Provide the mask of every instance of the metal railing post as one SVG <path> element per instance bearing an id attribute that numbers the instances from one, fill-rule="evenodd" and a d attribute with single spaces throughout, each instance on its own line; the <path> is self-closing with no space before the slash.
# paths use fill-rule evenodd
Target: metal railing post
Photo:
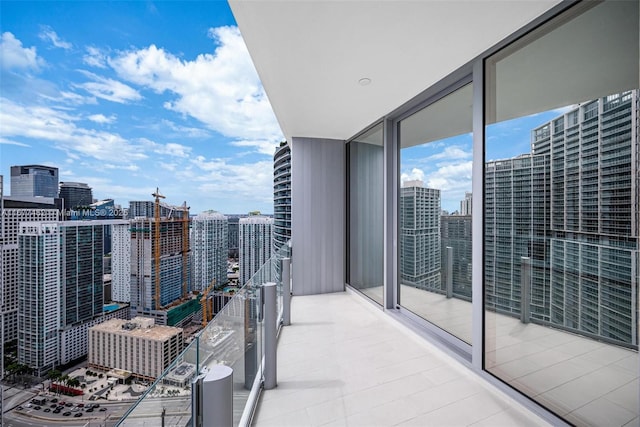
<path id="1" fill-rule="evenodd" d="M 446 250 L 446 298 L 453 298 L 453 248 L 447 245 Z"/>
<path id="2" fill-rule="evenodd" d="M 283 325 L 286 326 L 290 325 L 291 321 L 291 283 L 290 278 L 291 258 L 282 258 L 282 279 L 283 287 L 282 285 L 283 299 Z"/>
<path id="3" fill-rule="evenodd" d="M 530 310 L 531 266 L 531 261 L 529 257 L 521 257 L 521 322 L 527 324 L 530 320 Z"/>
<path id="4" fill-rule="evenodd" d="M 265 380 L 264 387 L 267 390 L 275 388 L 277 384 L 277 361 L 276 357 L 277 319 L 277 288 L 275 283 L 270 282 L 264 284 L 262 288 L 264 295 L 264 330 L 265 336 L 264 340 L 265 354 L 265 371 L 264 376 Z"/>

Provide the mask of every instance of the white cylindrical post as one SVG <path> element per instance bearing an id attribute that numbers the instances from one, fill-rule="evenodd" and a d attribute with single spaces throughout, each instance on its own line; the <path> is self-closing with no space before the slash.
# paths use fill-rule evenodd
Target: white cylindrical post
<path id="1" fill-rule="evenodd" d="M 233 369 L 227 366 L 221 365 L 214 365 L 202 379 L 202 383 L 203 391 L 202 396 L 203 400 L 202 409 L 202 422 L 203 427 L 229 427 L 233 426 Z"/>
<path id="2" fill-rule="evenodd" d="M 277 384 L 277 360 L 276 356 L 277 322 L 277 301 L 276 284 L 272 282 L 264 284 L 262 289 L 264 294 L 264 331 L 265 335 L 264 339 L 265 357 L 265 371 L 264 375 L 265 381 L 264 388 L 267 390 L 275 388 Z"/>

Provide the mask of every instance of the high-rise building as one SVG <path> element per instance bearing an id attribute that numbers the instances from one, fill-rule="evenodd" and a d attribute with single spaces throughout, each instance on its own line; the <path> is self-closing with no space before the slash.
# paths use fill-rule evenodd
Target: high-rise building
<path id="1" fill-rule="evenodd" d="M 400 221 L 401 245 L 400 249 L 401 279 L 403 284 L 423 289 L 441 290 L 441 249 L 440 228 L 441 210 L 440 189 L 424 188 L 421 180 L 404 181 L 400 194 L 401 214 Z"/>
<path id="2" fill-rule="evenodd" d="M 35 222 L 21 222 L 19 226 L 18 244 L 19 262 L 18 313 L 18 360 L 34 369 L 41 374 L 59 364 L 68 362 L 85 356 L 87 351 L 86 333 L 81 332 L 89 325 L 104 320 L 103 302 L 103 260 L 102 254 L 104 221 L 78 222 L 74 221 L 54 222 L 39 221 Z M 111 314 L 123 316 L 124 312 Z"/>
<path id="3" fill-rule="evenodd" d="M 79 207 L 82 207 L 88 209 L 93 202 L 92 188 L 85 183 L 75 182 L 60 182 L 59 189 L 59 197 L 64 200 L 64 208 L 68 210 L 73 210 Z"/>
<path id="4" fill-rule="evenodd" d="M 11 196 L 28 197 L 43 197 L 54 198 L 58 197 L 58 168 L 39 165 L 22 165 L 20 166 L 11 166 Z"/>
<path id="5" fill-rule="evenodd" d="M 2 273 L 0 277 L 0 288 L 2 292 L 3 302 L 1 310 L 3 329 L 2 333 L 3 343 L 17 339 L 18 323 L 18 300 L 19 268 L 18 236 L 20 223 L 27 221 L 58 221 L 60 213 L 57 209 L 6 208 L 2 208 L 0 244 L 2 259 Z"/>
<path id="6" fill-rule="evenodd" d="M 274 221 L 273 244 L 273 251 L 275 252 L 291 238 L 291 149 L 286 141 L 280 144 L 274 155 Z"/>
<path id="7" fill-rule="evenodd" d="M 239 274 L 239 281 L 240 285 L 244 285 L 263 264 L 271 257 L 274 218 L 257 215 L 239 219 L 239 263 L 240 267 Z"/>
<path id="8" fill-rule="evenodd" d="M 472 193 L 470 192 L 465 192 L 465 198 L 461 201 L 460 202 L 460 215 L 472 215 Z"/>
<path id="9" fill-rule="evenodd" d="M 463 299 L 471 300 L 472 294 L 472 222 L 471 215 L 443 215 L 441 218 L 441 236 L 442 270 L 445 274 L 451 274 L 452 292 L 452 296 Z M 448 256 L 452 256 L 451 263 L 451 272 L 448 268 Z M 442 288 L 445 289 L 446 278 L 442 276 L 443 284 Z"/>
<path id="10" fill-rule="evenodd" d="M 111 260 L 111 286 L 112 292 L 111 299 L 116 302 L 125 302 L 127 303 L 131 301 L 131 235 L 129 221 L 121 224 L 111 226 L 111 239 L 112 243 Z"/>
<path id="11" fill-rule="evenodd" d="M 640 160 L 632 154 L 639 152 L 638 140 L 632 136 L 632 122 L 638 115 L 638 91 L 629 91 L 586 102 L 532 131 L 532 154 L 488 163 L 486 167 L 486 283 L 488 290 L 486 296 L 498 311 L 520 314 L 522 262 L 530 262 L 531 278 L 531 316 L 533 320 L 550 323 L 572 330 L 630 344 L 637 344 L 637 333 L 632 326 L 639 310 L 633 301 L 638 285 L 634 280 L 639 246 L 637 214 L 640 200 L 633 178 L 640 170 Z M 580 303 L 595 298 L 596 304 Z"/>
<path id="12" fill-rule="evenodd" d="M 244 217 L 247 215 L 231 214 L 227 214 L 228 224 L 228 257 L 234 259 L 238 259 L 239 255 L 239 224 L 240 218 Z"/>
<path id="13" fill-rule="evenodd" d="M 222 285 L 226 283 L 227 277 L 228 237 L 227 239 L 228 225 L 227 218 L 222 214 L 214 212 L 204 212 L 191 219 L 191 255 L 192 259 L 193 289 L 203 291 L 215 280 L 215 285 Z"/>
<path id="14" fill-rule="evenodd" d="M 132 316 L 138 316 L 142 315 L 156 318 L 156 322 L 161 325 L 165 325 L 169 323 L 167 309 L 185 299 L 190 292 L 189 273 L 189 246 L 188 221 L 181 221 L 182 210 L 172 211 L 175 219 L 161 218 L 158 222 L 153 218 L 146 218 L 138 217 L 130 222 L 131 228 L 131 308 Z"/>
<path id="15" fill-rule="evenodd" d="M 24 223 L 20 225 L 19 236 L 19 267 L 18 361 L 36 370 L 39 376 L 55 366 L 59 360 L 59 331 L 64 309 L 62 305 L 63 296 L 61 292 L 61 244 L 59 223 Z"/>

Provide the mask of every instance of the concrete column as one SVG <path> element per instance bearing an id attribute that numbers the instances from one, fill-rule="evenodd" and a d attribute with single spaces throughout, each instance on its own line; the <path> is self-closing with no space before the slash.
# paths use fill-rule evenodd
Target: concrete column
<path id="1" fill-rule="evenodd" d="M 291 266 L 291 258 L 282 258 L 282 266 L 281 270 L 282 274 L 282 279 L 283 287 L 282 285 L 283 299 L 283 325 L 286 326 L 290 325 L 291 321 L 291 282 L 290 278 Z"/>
<path id="2" fill-rule="evenodd" d="M 277 299 L 276 284 L 272 282 L 264 284 L 262 289 L 264 294 L 264 327 L 265 371 L 264 375 L 265 381 L 264 388 L 267 390 L 275 388 L 277 384 L 277 322 Z"/>

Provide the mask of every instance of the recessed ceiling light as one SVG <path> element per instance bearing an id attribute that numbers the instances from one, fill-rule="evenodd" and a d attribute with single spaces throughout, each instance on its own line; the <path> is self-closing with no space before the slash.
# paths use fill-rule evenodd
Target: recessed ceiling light
<path id="1" fill-rule="evenodd" d="M 366 78 L 362 78 L 357 82 L 362 86 L 366 86 L 370 84 L 372 79 L 364 77 Z"/>

